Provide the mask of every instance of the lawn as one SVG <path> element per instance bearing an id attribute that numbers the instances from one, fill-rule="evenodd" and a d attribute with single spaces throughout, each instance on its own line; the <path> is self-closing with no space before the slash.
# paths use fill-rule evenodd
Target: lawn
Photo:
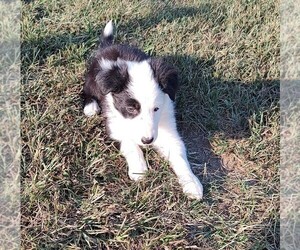
<path id="1" fill-rule="evenodd" d="M 279 249 L 279 12 L 279 1 L 264 0 L 260 1 L 243 0 L 207 1 L 113 1 L 68 0 L 64 1 L 37 0 L 33 1 L 23 1 L 21 31 L 22 76 L 21 119 L 22 153 L 21 163 L 22 215 L 21 221 L 22 249 Z M 137 45 L 151 55 L 164 57 L 178 68 L 180 79 L 180 90 L 176 98 L 178 128 L 187 146 L 189 159 L 195 173 L 204 185 L 204 198 L 200 201 L 189 200 L 182 192 L 176 177 L 169 167 L 152 149 L 145 149 L 146 158 L 151 170 L 142 182 L 134 183 L 128 178 L 125 160 L 118 151 L 119 145 L 107 137 L 102 116 L 88 118 L 83 115 L 81 95 L 87 59 L 98 42 L 98 37 L 106 22 L 110 19 L 114 20 L 116 41 Z"/>

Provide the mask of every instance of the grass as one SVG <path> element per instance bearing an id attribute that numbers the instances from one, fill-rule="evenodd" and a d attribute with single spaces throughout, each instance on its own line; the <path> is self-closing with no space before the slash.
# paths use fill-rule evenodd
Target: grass
<path id="1" fill-rule="evenodd" d="M 21 152 L 19 128 L 20 122 L 20 106 L 19 102 L 20 98 L 19 90 L 20 80 L 20 42 L 19 38 L 20 28 L 18 15 L 21 6 L 15 3 L 2 1 L 0 5 L 0 86 L 0 176 L 0 249 L 17 249 L 20 244 L 20 181 L 19 177 L 20 155 Z"/>
<path id="2" fill-rule="evenodd" d="M 279 156 L 279 34 L 278 1 L 165 1 L 90 1 L 37 1 L 23 1 L 22 16 L 22 143 L 22 249 L 242 249 L 279 249 L 279 178 L 278 174 Z M 144 151 L 150 166 L 148 176 L 142 183 L 134 183 L 128 179 L 124 158 L 119 154 L 118 145 L 107 137 L 102 116 L 87 118 L 83 115 L 80 97 L 82 89 L 86 61 L 98 39 L 99 32 L 110 18 L 116 23 L 116 41 L 136 44 L 151 55 L 165 57 L 179 69 L 181 86 L 176 101 L 178 127 L 188 148 L 189 158 L 193 169 L 204 185 L 204 199 L 200 202 L 187 199 L 167 163 L 162 161 L 151 148 Z"/>

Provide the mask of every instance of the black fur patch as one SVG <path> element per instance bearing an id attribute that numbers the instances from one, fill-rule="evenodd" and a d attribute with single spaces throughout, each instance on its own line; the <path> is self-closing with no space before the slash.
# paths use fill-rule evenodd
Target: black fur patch
<path id="1" fill-rule="evenodd" d="M 96 77 L 96 82 L 100 89 L 103 94 L 105 95 L 111 92 L 114 93 L 119 93 L 123 91 L 126 87 L 129 81 L 129 77 L 126 64 L 117 64 L 119 65 L 114 65 L 111 69 L 107 70 L 99 70 L 99 72 Z"/>
<path id="2" fill-rule="evenodd" d="M 178 76 L 176 68 L 168 64 L 161 59 L 156 59 L 156 58 L 150 60 L 150 64 L 153 70 L 154 74 L 154 76 L 158 82 L 162 90 L 169 95 L 170 98 L 173 102 L 175 99 L 175 95 L 178 88 Z"/>
<path id="3" fill-rule="evenodd" d="M 128 91 L 124 91 L 120 93 L 114 93 L 112 94 L 115 108 L 126 118 L 131 118 L 131 119 L 135 117 L 140 113 L 141 107 L 139 102 L 133 98 L 131 96 L 129 92 Z"/>

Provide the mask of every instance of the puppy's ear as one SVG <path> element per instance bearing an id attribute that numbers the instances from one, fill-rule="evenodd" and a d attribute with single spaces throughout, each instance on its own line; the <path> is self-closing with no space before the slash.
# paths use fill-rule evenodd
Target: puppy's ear
<path id="1" fill-rule="evenodd" d="M 150 59 L 150 64 L 153 70 L 154 74 L 154 76 L 158 82 L 161 88 L 165 93 L 169 95 L 170 98 L 173 102 L 175 99 L 175 95 L 178 88 L 178 76 L 176 68 L 163 61 L 162 59 Z"/>
<path id="2" fill-rule="evenodd" d="M 111 92 L 114 93 L 118 93 L 122 91 L 126 86 L 129 80 L 129 77 L 126 64 L 115 64 L 117 65 L 112 65 L 110 69 L 104 69 L 100 70 L 96 77 L 96 81 L 101 91 L 104 95 L 106 95 Z"/>

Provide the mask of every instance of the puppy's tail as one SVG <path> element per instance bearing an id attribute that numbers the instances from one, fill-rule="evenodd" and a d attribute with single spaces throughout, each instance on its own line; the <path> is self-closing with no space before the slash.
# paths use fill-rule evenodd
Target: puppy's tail
<path id="1" fill-rule="evenodd" d="M 113 42 L 113 37 L 114 39 L 113 34 L 113 24 L 111 19 L 106 25 L 102 33 L 102 34 L 99 46 L 101 48 L 108 46 L 110 46 Z"/>

